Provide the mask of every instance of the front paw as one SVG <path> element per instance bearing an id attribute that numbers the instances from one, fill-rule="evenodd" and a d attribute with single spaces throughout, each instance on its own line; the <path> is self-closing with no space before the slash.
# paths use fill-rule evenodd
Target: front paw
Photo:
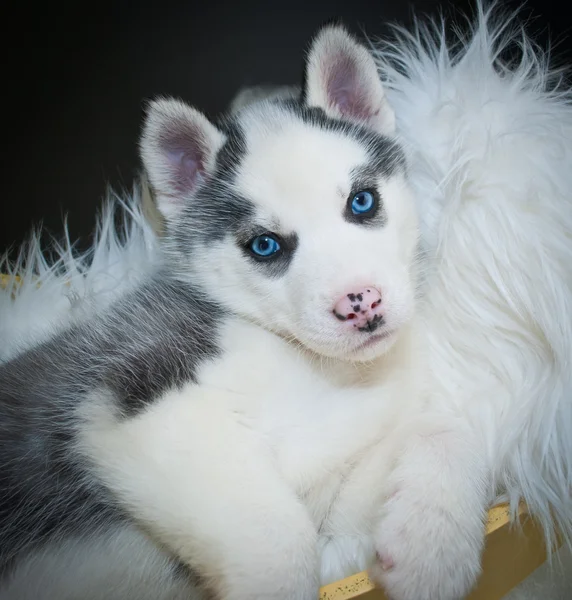
<path id="1" fill-rule="evenodd" d="M 481 557 L 485 535 L 483 515 L 462 510 L 454 500 L 437 502 L 427 496 L 430 490 L 408 490 L 404 489 L 395 493 L 387 502 L 375 533 L 377 559 L 370 572 L 371 578 L 384 588 L 391 600 L 459 600 L 465 597 L 474 585 L 481 571 Z"/>
<path id="2" fill-rule="evenodd" d="M 319 566 L 317 552 L 317 542 L 314 530 L 296 533 L 296 526 L 290 522 L 290 531 L 276 532 L 276 537 L 271 537 L 237 547 L 227 558 L 220 577 L 212 579 L 214 597 L 220 600 L 316 600 L 319 594 Z"/>

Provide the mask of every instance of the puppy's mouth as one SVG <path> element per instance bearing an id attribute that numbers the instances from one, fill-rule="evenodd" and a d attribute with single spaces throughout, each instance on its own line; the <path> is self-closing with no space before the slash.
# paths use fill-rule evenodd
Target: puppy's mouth
<path id="1" fill-rule="evenodd" d="M 395 332 L 390 330 L 389 331 L 373 334 L 364 342 L 360 344 L 355 348 L 354 347 L 354 352 L 359 352 L 368 349 L 372 348 L 382 341 L 387 339 L 392 336 Z"/>

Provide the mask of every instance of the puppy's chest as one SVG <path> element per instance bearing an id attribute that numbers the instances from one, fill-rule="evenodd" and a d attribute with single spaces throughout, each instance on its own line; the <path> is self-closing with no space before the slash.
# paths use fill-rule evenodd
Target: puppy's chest
<path id="1" fill-rule="evenodd" d="M 200 372 L 200 385 L 215 386 L 226 392 L 219 396 L 221 402 L 251 428 L 256 435 L 261 435 L 275 458 L 277 466 L 291 486 L 301 495 L 314 494 L 319 487 L 326 496 L 335 495 L 336 481 L 341 481 L 366 449 L 386 434 L 395 423 L 400 400 L 382 386 L 366 387 L 336 385 L 331 378 L 316 370 L 294 349 L 279 338 L 267 332 L 256 329 L 247 332 L 231 331 L 227 339 L 227 348 L 220 359 Z M 233 343 L 238 336 L 241 344 Z"/>

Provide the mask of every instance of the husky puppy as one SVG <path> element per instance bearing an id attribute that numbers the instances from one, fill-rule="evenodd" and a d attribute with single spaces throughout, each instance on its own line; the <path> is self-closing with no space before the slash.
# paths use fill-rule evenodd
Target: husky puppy
<path id="1" fill-rule="evenodd" d="M 339 25 L 321 29 L 309 51 L 302 99 L 277 99 L 249 104 L 218 127 L 181 101 L 162 99 L 150 104 L 141 144 L 142 159 L 166 224 L 161 262 L 150 277 L 100 313 L 79 322 L 0 367 L 0 599 L 119 599 L 212 597 L 243 600 L 317 598 L 318 586 L 368 567 L 397 600 L 452 599 L 464 594 L 478 575 L 485 503 L 479 459 L 471 454 L 471 436 L 422 410 L 426 377 L 415 316 L 418 224 L 402 149 L 392 138 L 395 121 L 370 54 Z"/>

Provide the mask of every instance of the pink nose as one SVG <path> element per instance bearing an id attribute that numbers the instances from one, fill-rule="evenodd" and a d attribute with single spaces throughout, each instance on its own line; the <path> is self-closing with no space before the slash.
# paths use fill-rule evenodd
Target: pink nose
<path id="1" fill-rule="evenodd" d="M 360 331 L 372 332 L 376 330 L 379 326 L 384 324 L 381 293 L 375 287 L 367 286 L 360 290 L 348 293 L 338 300 L 334 307 L 333 312 L 338 319 L 347 323 Z"/>

